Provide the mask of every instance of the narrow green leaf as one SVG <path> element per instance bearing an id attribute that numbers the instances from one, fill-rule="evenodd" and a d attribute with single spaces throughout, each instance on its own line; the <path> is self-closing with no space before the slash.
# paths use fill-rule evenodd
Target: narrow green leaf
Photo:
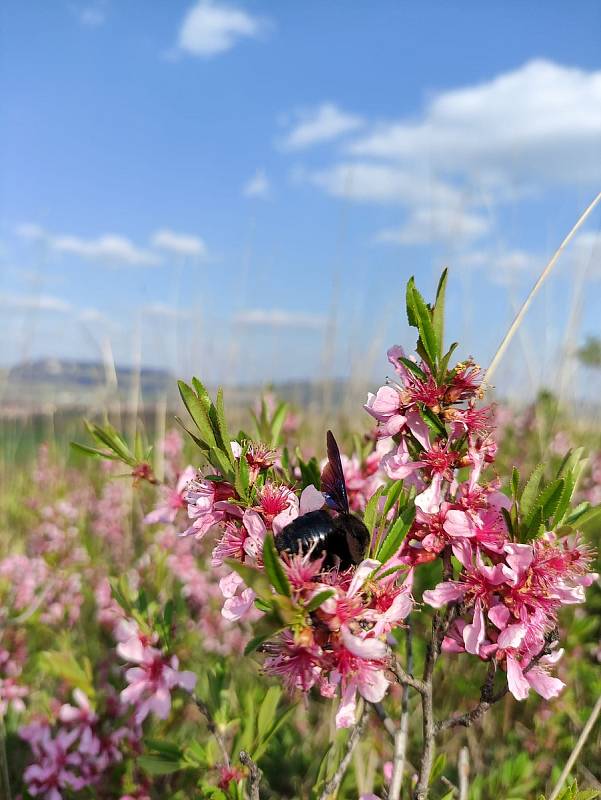
<path id="1" fill-rule="evenodd" d="M 544 464 L 541 463 L 534 469 L 522 492 L 520 499 L 520 513 L 523 518 L 527 517 L 534 505 L 539 489 L 540 484 L 544 473 Z"/>
<path id="2" fill-rule="evenodd" d="M 448 367 L 450 359 L 454 352 L 458 346 L 458 342 L 453 342 L 450 347 L 446 354 L 441 358 L 440 364 L 438 372 L 440 381 L 444 382 L 447 377 Z"/>
<path id="3" fill-rule="evenodd" d="M 257 724 L 258 743 L 260 743 L 267 735 L 275 720 L 276 711 L 282 695 L 282 690 L 277 686 L 271 686 L 267 691 L 259 709 Z"/>
<path id="4" fill-rule="evenodd" d="M 379 487 L 369 500 L 366 505 L 363 518 L 363 521 L 370 534 L 372 534 L 375 526 L 378 513 L 378 505 L 384 491 L 385 491 L 385 487 Z"/>
<path id="5" fill-rule="evenodd" d="M 438 436 L 447 437 L 448 433 L 444 424 L 438 415 L 425 405 L 421 409 L 421 414 L 429 428 Z"/>
<path id="6" fill-rule="evenodd" d="M 101 457 L 101 458 L 109 460 L 121 460 L 115 453 L 98 449 L 87 445 L 72 441 L 69 446 L 74 450 L 79 452 L 87 456 Z"/>
<path id="7" fill-rule="evenodd" d="M 310 613 L 316 610 L 328 599 L 333 596 L 334 596 L 335 592 L 334 590 L 326 590 L 319 592 L 310 599 L 305 605 L 306 611 Z"/>
<path id="8" fill-rule="evenodd" d="M 519 470 L 514 466 L 512 470 L 512 476 L 511 483 L 512 493 L 515 500 L 519 497 L 520 475 Z"/>
<path id="9" fill-rule="evenodd" d="M 209 418 L 205 403 L 201 401 L 192 388 L 182 381 L 178 381 L 178 387 L 184 404 L 200 433 L 202 441 L 206 442 L 208 446 L 214 448 L 218 446 L 215 437 Z"/>
<path id="10" fill-rule="evenodd" d="M 260 759 L 267 749 L 269 743 L 278 731 L 288 720 L 296 710 L 296 705 L 294 705 L 285 710 L 274 723 L 262 741 L 251 754 L 254 760 Z"/>
<path id="11" fill-rule="evenodd" d="M 403 490 L 404 482 L 401 480 L 393 483 L 389 486 L 386 495 L 386 499 L 382 513 L 383 519 L 385 519 L 393 507 L 397 502 Z"/>
<path id="12" fill-rule="evenodd" d="M 409 294 L 413 308 L 414 317 L 416 321 L 420 337 L 420 341 L 425 351 L 429 365 L 433 371 L 440 353 L 440 349 L 436 334 L 433 326 L 431 312 L 414 284 Z"/>
<path id="13" fill-rule="evenodd" d="M 435 303 L 432 312 L 432 322 L 437 341 L 439 352 L 442 352 L 444 345 L 444 328 L 445 306 L 445 297 L 448 273 L 448 269 L 445 268 L 441 275 L 437 289 Z"/>
<path id="14" fill-rule="evenodd" d="M 215 407 L 217 420 L 222 447 L 227 457 L 232 465 L 234 464 L 234 458 L 230 443 L 230 437 L 226 421 L 223 394 L 223 389 L 219 387 L 216 397 L 216 402 Z"/>
<path id="15" fill-rule="evenodd" d="M 411 505 L 405 508 L 390 529 L 375 555 L 375 559 L 384 564 L 393 556 L 397 553 L 403 540 L 410 529 L 415 516 L 415 507 Z"/>
<path id="16" fill-rule="evenodd" d="M 400 357 L 399 359 L 404 366 L 418 378 L 423 381 L 427 381 L 427 376 L 425 372 L 414 362 L 409 359 L 404 357 Z"/>
<path id="17" fill-rule="evenodd" d="M 290 598 L 292 593 L 290 583 L 287 577 L 276 549 L 272 535 L 266 534 L 263 545 L 263 560 L 265 571 L 277 593 Z"/>
<path id="18" fill-rule="evenodd" d="M 288 411 L 288 405 L 283 402 L 278 405 L 271 421 L 271 435 L 269 444 L 273 448 L 277 446 L 280 442 L 280 436 Z"/>
<path id="19" fill-rule="evenodd" d="M 414 303 L 413 292 L 415 285 L 415 280 L 412 275 L 407 284 L 406 291 L 406 308 L 408 323 L 411 327 L 418 328 L 418 322 Z"/>
<path id="20" fill-rule="evenodd" d="M 167 757 L 160 755 L 140 755 L 136 762 L 139 767 L 147 773 L 154 776 L 165 775 L 171 774 L 182 769 L 184 765 L 182 764 L 181 760 L 172 760 Z"/>

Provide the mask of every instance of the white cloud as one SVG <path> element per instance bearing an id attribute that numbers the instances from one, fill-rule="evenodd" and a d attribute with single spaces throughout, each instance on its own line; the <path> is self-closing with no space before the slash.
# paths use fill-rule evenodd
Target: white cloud
<path id="1" fill-rule="evenodd" d="M 63 299 L 54 296 L 42 294 L 38 295 L 33 294 L 27 295 L 21 295 L 8 293 L 4 293 L 0 295 L 0 305 L 10 309 L 22 311 L 52 311 L 62 313 L 67 313 L 71 311 L 71 305 Z"/>
<path id="2" fill-rule="evenodd" d="M 161 259 L 159 255 L 150 251 L 137 246 L 127 238 L 116 234 L 105 234 L 95 238 L 85 239 L 78 236 L 62 234 L 53 234 L 45 231 L 39 226 L 28 223 L 17 226 L 16 233 L 22 238 L 42 242 L 50 249 L 56 252 L 78 256 L 85 259 L 117 264 L 138 265 L 154 265 L 160 263 Z"/>
<path id="3" fill-rule="evenodd" d="M 323 316 L 304 312 L 293 312 L 277 309 L 270 310 L 254 309 L 249 309 L 237 314 L 234 318 L 234 322 L 240 325 L 253 327 L 292 328 L 321 329 L 324 325 L 326 320 Z"/>
<path id="4" fill-rule="evenodd" d="M 324 169 L 299 174 L 300 179 L 310 182 L 332 195 L 359 202 L 389 204 L 406 204 L 410 205 L 435 203 L 436 205 L 457 204 L 461 202 L 461 193 L 449 185 L 425 175 L 419 176 L 414 169 L 393 165 L 373 163 L 368 161 L 345 161 Z"/>
<path id="5" fill-rule="evenodd" d="M 125 237 L 115 234 L 106 234 L 94 239 L 84 239 L 80 237 L 69 235 L 61 235 L 50 237 L 47 241 L 53 250 L 79 256 L 87 259 L 135 265 L 151 265 L 159 263 L 160 258 L 155 254 L 138 247 Z"/>
<path id="6" fill-rule="evenodd" d="M 387 159 L 400 163 L 426 162 L 439 173 L 466 176 L 491 186 L 538 180 L 571 184 L 598 181 L 601 176 L 601 71 L 589 72 L 543 60 L 536 60 L 484 83 L 438 94 L 430 101 L 418 121 L 406 119 L 392 123 L 375 125 L 369 133 L 353 142 L 348 149 L 355 156 Z"/>
<path id="7" fill-rule="evenodd" d="M 180 28 L 178 40 L 178 50 L 192 55 L 209 58 L 229 50 L 243 38 L 258 38 L 266 27 L 265 21 L 253 16 L 243 9 L 232 5 L 212 2 L 208 0 L 201 0 L 189 9 Z"/>
<path id="8" fill-rule="evenodd" d="M 361 117 L 344 112 L 332 103 L 325 103 L 314 109 L 297 113 L 297 121 L 295 125 L 287 134 L 281 143 L 285 149 L 302 149 L 319 143 L 336 139 L 343 135 L 356 130 L 364 124 Z"/>
<path id="9" fill-rule="evenodd" d="M 151 243 L 154 247 L 177 255 L 201 258 L 207 256 L 207 248 L 205 242 L 199 237 L 187 234 L 179 234 L 167 229 L 162 229 L 155 232 L 151 239 Z"/>
<path id="10" fill-rule="evenodd" d="M 103 323 L 108 321 L 107 317 L 101 312 L 97 309 L 93 308 L 85 308 L 77 312 L 77 317 L 81 322 L 90 323 L 95 323 L 99 322 Z"/>
<path id="11" fill-rule="evenodd" d="M 408 245 L 429 243 L 435 241 L 451 241 L 478 239 L 490 230 L 490 221 L 487 217 L 451 206 L 441 207 L 419 208 L 412 212 L 406 222 L 397 228 L 387 228 L 378 232 L 375 237 L 375 242 Z"/>
<path id="12" fill-rule="evenodd" d="M 92 5 L 79 9 L 78 16 L 80 23 L 86 27 L 94 28 L 102 26 L 106 20 L 106 15 L 103 9 L 99 6 L 94 6 Z"/>
<path id="13" fill-rule="evenodd" d="M 172 319 L 187 318 L 190 316 L 190 312 L 162 303 L 159 302 L 147 305 L 142 308 L 142 313 L 149 315 Z"/>
<path id="14" fill-rule="evenodd" d="M 264 198 L 268 196 L 271 190 L 271 184 L 263 169 L 259 169 L 246 183 L 243 188 L 242 192 L 244 196 L 249 197 Z"/>

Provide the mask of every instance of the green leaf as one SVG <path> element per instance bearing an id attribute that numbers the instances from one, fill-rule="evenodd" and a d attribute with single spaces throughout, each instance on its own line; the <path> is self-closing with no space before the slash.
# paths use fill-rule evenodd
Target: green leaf
<path id="1" fill-rule="evenodd" d="M 41 674 L 49 674 L 63 681 L 73 688 L 80 688 L 90 699 L 94 698 L 95 692 L 92 680 L 92 672 L 90 663 L 87 658 L 82 659 L 83 667 L 72 652 L 62 651 L 46 651 L 39 654 L 39 659 Z"/>
<path id="2" fill-rule="evenodd" d="M 233 466 L 235 462 L 230 443 L 230 437 L 226 421 L 223 396 L 223 389 L 219 387 L 216 397 L 216 403 L 215 405 L 218 428 L 223 450 L 231 463 Z"/>
<path id="3" fill-rule="evenodd" d="M 376 521 L 378 514 L 378 504 L 386 487 L 379 487 L 369 500 L 366 505 L 363 518 L 363 522 L 371 535 L 375 527 Z"/>
<path id="4" fill-rule="evenodd" d="M 440 364 L 438 372 L 440 381 L 444 382 L 447 376 L 449 362 L 452 355 L 458 346 L 458 342 L 453 342 L 450 347 L 446 354 L 441 358 Z"/>
<path id="5" fill-rule="evenodd" d="M 137 765 L 150 775 L 154 776 L 171 774 L 182 769 L 184 765 L 179 759 L 174 761 L 165 756 L 159 755 L 140 755 L 137 760 Z"/>
<path id="6" fill-rule="evenodd" d="M 561 477 L 549 483 L 543 490 L 535 502 L 534 509 L 540 508 L 542 512 L 542 520 L 544 522 L 551 518 L 555 513 L 562 496 L 564 490 L 565 482 Z"/>
<path id="7" fill-rule="evenodd" d="M 112 452 L 103 450 L 72 441 L 70 444 L 70 448 L 88 456 L 100 457 L 109 460 L 120 460 L 118 456 Z"/>
<path id="8" fill-rule="evenodd" d="M 386 499 L 382 513 L 382 518 L 385 519 L 393 507 L 397 502 L 403 490 L 404 482 L 401 480 L 393 483 L 389 486 L 386 495 Z"/>
<path id="9" fill-rule="evenodd" d="M 419 379 L 426 382 L 428 378 L 426 374 L 416 363 L 409 359 L 404 357 L 400 357 L 399 359 L 404 366 Z"/>
<path id="10" fill-rule="evenodd" d="M 440 353 L 444 345 L 444 328 L 445 306 L 445 299 L 448 271 L 445 267 L 441 275 L 437 289 L 435 303 L 432 312 L 432 322 Z"/>
<path id="11" fill-rule="evenodd" d="M 278 405 L 271 421 L 271 430 L 270 447 L 274 448 L 280 443 L 280 436 L 288 411 L 288 405 L 283 402 Z"/>
<path id="12" fill-rule="evenodd" d="M 403 510 L 390 529 L 375 555 L 375 559 L 384 564 L 399 550 L 401 544 L 412 525 L 415 515 L 415 509 L 414 505 L 409 505 Z"/>
<path id="13" fill-rule="evenodd" d="M 520 514 L 524 519 L 531 512 L 538 493 L 539 488 L 544 472 L 544 464 L 541 463 L 535 468 L 525 486 L 520 498 Z"/>
<path id="14" fill-rule="evenodd" d="M 207 448 L 216 448 L 217 444 L 209 417 L 205 402 L 199 398 L 192 388 L 182 381 L 178 381 L 178 387 L 184 404 L 200 433 L 202 440 Z"/>
<path id="15" fill-rule="evenodd" d="M 251 755 L 254 760 L 260 759 L 265 752 L 270 741 L 278 731 L 288 720 L 296 710 L 296 705 L 293 705 L 284 711 L 274 723 L 269 730 L 263 739 L 258 745 Z"/>
<path id="16" fill-rule="evenodd" d="M 438 415 L 425 405 L 421 409 L 421 415 L 428 426 L 437 436 L 447 437 L 448 433 L 444 424 Z"/>
<path id="17" fill-rule="evenodd" d="M 150 738 L 145 738 L 144 743 L 147 749 L 154 751 L 162 756 L 169 758 L 172 760 L 179 760 L 182 755 L 182 751 L 179 745 L 175 743 L 160 739 Z"/>
<path id="18" fill-rule="evenodd" d="M 316 610 L 328 599 L 333 596 L 334 596 L 335 592 L 334 590 L 326 590 L 319 592 L 310 599 L 305 605 L 306 611 L 310 613 Z"/>
<path id="19" fill-rule="evenodd" d="M 520 478 L 520 474 L 518 469 L 514 466 L 512 470 L 511 486 L 514 499 L 517 499 L 519 496 Z"/>
<path id="20" fill-rule="evenodd" d="M 273 686 L 268 689 L 262 702 L 259 711 L 257 725 L 258 741 L 262 741 L 267 735 L 275 720 L 276 711 L 283 691 L 277 686 Z"/>
<path id="21" fill-rule="evenodd" d="M 287 577 L 276 549 L 273 538 L 269 533 L 265 537 L 263 545 L 263 560 L 265 571 L 274 588 L 278 594 L 290 597 L 292 593 L 290 583 Z"/>
<path id="22" fill-rule="evenodd" d="M 435 369 L 437 359 L 440 353 L 439 345 L 432 321 L 432 317 L 431 312 L 415 285 L 413 277 L 409 282 L 407 288 L 407 297 L 408 317 L 411 317 L 410 324 L 418 329 L 419 333 L 419 340 L 424 350 L 428 362 L 431 369 Z M 411 315 L 409 310 L 411 307 Z"/>

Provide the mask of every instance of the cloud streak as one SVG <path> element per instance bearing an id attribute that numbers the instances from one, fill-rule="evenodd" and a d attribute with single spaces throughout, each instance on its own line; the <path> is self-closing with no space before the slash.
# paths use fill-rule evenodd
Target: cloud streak
<path id="1" fill-rule="evenodd" d="M 300 328 L 317 330 L 323 328 L 326 321 L 323 316 L 306 312 L 293 312 L 280 309 L 267 310 L 263 309 L 247 309 L 234 316 L 234 323 L 241 326 L 260 328 Z"/>
<path id="2" fill-rule="evenodd" d="M 201 0 L 189 9 L 184 18 L 179 31 L 178 42 L 178 52 L 207 59 L 223 54 L 245 39 L 255 39 L 261 36 L 268 26 L 265 20 L 252 15 L 242 8 L 232 5 Z"/>

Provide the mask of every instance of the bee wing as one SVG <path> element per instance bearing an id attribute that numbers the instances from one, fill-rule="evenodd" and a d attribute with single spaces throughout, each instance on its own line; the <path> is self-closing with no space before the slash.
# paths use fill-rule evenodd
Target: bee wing
<path id="1" fill-rule="evenodd" d="M 335 510 L 341 513 L 349 513 L 349 506 L 345 480 L 338 446 L 332 432 L 328 430 L 327 435 L 327 449 L 328 461 L 321 474 L 321 490 L 325 494 L 327 504 Z"/>

